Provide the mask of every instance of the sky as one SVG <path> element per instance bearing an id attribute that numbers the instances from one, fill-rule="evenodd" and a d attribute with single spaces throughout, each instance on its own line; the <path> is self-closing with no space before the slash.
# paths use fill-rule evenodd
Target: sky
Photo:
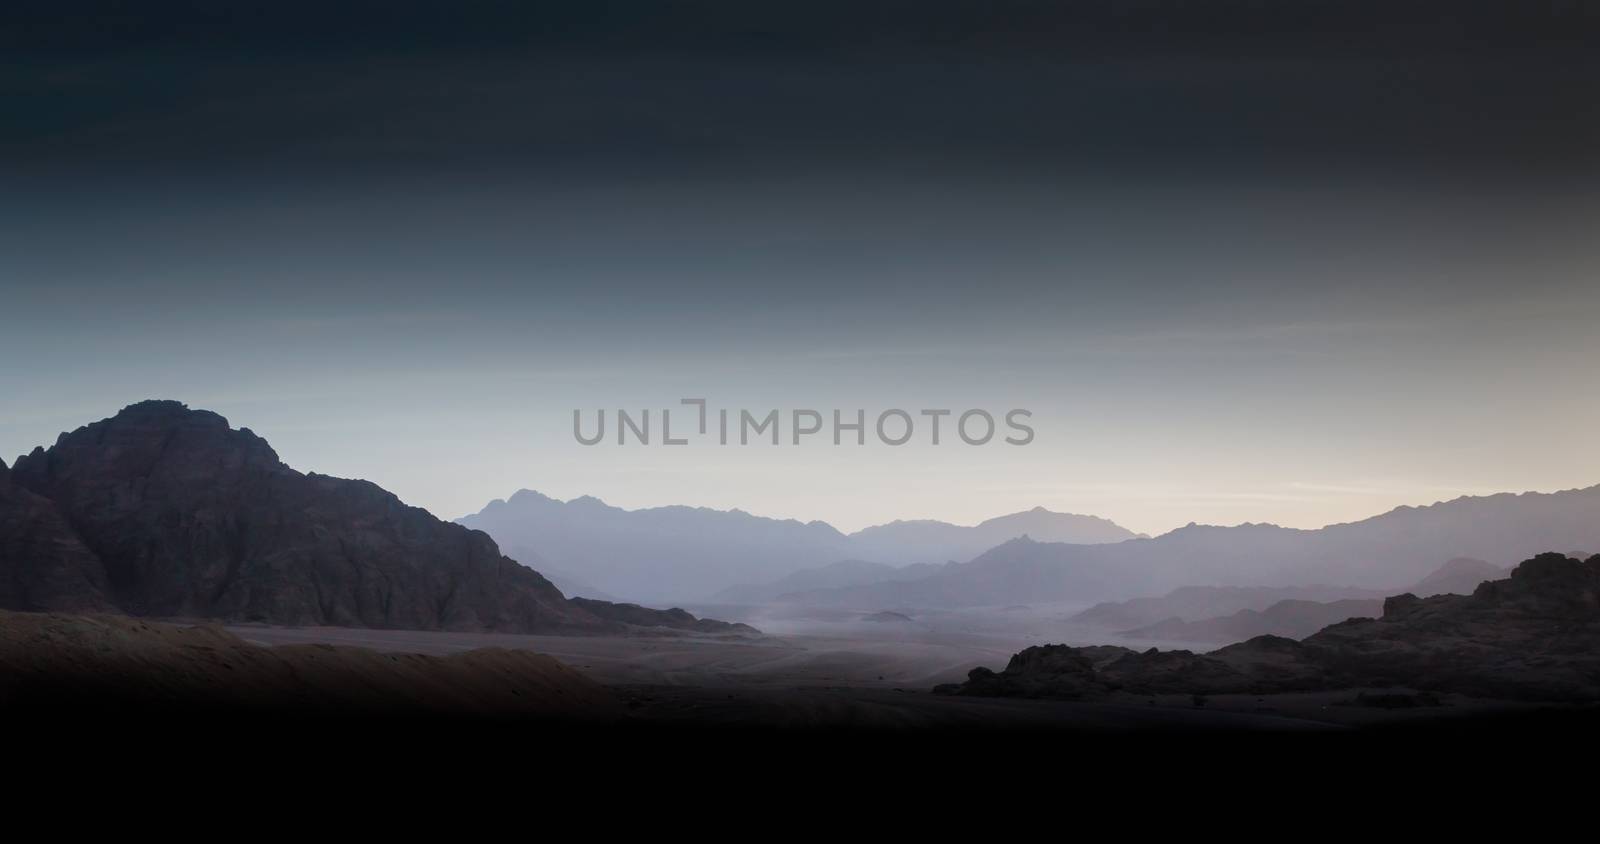
<path id="1" fill-rule="evenodd" d="M 1580 4 L 1392 3 L 855 3 L 375 4 L 109 4 L 22 4 L 1 31 L 0 144 L 0 456 L 8 459 L 142 398 L 175 398 L 263 434 L 293 467 L 371 480 L 448 519 L 524 488 L 636 507 L 683 503 L 859 527 L 903 517 L 969 522 L 1034 506 L 1101 515 L 1152 535 L 1188 523 L 1263 521 L 1308 528 L 1463 495 L 1600 484 L 1600 294 L 1597 12 Z M 687 396 L 736 411 L 864 409 L 1031 410 L 1029 445 L 940 443 L 834 445 L 825 435 L 785 445 L 579 445 L 571 414 L 673 408 L 676 435 Z"/>

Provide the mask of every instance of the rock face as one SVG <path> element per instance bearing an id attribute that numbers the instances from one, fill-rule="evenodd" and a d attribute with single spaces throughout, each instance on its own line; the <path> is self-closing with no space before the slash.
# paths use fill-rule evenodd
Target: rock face
<path id="1" fill-rule="evenodd" d="M 4 463 L 0 461 L 0 606 L 19 609 L 57 609 L 69 611 L 110 611 L 115 609 L 105 571 L 99 560 L 81 541 L 52 502 L 13 483 Z"/>
<path id="2" fill-rule="evenodd" d="M 131 405 L 115 416 L 62 435 L 51 449 L 37 449 L 17 462 L 0 486 L 0 608 L 35 610 L 116 610 L 131 615 L 415 629 L 602 632 L 626 627 L 568 600 L 543 576 L 503 555 L 488 535 L 436 519 L 371 483 L 297 472 L 284 464 L 265 440 L 215 414 L 166 400 Z M 656 616 L 663 626 L 682 626 L 681 618 Z"/>
<path id="3" fill-rule="evenodd" d="M 1089 649 L 1055 645 L 1030 648 L 1016 655 L 1001 674 L 975 668 L 966 683 L 938 687 L 941 693 L 1076 698 L 1122 691 L 1144 694 L 1175 693 L 1262 693 L 1369 686 L 1403 686 L 1431 691 L 1511 699 L 1548 700 L 1591 700 L 1600 698 L 1600 554 L 1584 562 L 1558 554 L 1542 554 L 1520 564 L 1508 579 L 1481 583 L 1470 597 L 1447 594 L 1425 599 L 1408 594 L 1387 599 L 1380 619 L 1353 619 L 1330 626 L 1301 642 L 1277 636 L 1262 636 L 1206 654 L 1183 651 L 1126 652 L 1114 661 L 1094 658 Z"/>

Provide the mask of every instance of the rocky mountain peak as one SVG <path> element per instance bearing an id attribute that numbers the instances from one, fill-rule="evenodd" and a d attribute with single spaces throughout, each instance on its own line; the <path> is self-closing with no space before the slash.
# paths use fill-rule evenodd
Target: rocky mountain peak
<path id="1" fill-rule="evenodd" d="M 0 608 L 119 610 L 128 614 L 292 624 L 522 632 L 617 630 L 639 625 L 685 628 L 697 620 L 640 608 L 617 611 L 604 602 L 576 606 L 540 574 L 505 556 L 486 534 L 435 518 L 370 482 L 301 473 L 285 465 L 266 441 L 247 429 L 233 429 L 223 416 L 172 401 L 145 401 L 59 437 L 55 445 L 19 460 L 0 496 Z"/>

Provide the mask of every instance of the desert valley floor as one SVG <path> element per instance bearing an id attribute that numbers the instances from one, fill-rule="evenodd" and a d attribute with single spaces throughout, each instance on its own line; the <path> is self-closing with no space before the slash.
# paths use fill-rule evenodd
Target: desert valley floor
<path id="1" fill-rule="evenodd" d="M 878 624 L 790 622 L 780 625 L 796 632 L 745 639 L 681 636 L 559 636 L 243 625 L 226 628 L 244 640 L 259 645 L 326 644 L 441 656 L 483 648 L 528 649 L 553 656 L 609 688 L 626 704 L 629 720 L 648 725 L 864 728 L 972 728 L 1302 731 L 1410 723 L 1448 723 L 1451 718 L 1535 710 L 1536 706 L 1445 695 L 1439 707 L 1399 708 L 1357 704 L 1358 690 L 1285 694 L 1209 696 L 1199 705 L 1191 695 L 1127 695 L 1113 700 L 1073 701 L 945 696 L 931 693 L 936 684 L 961 681 L 975 665 L 999 667 L 1026 642 L 1016 637 L 913 622 L 888 631 L 864 629 Z"/>

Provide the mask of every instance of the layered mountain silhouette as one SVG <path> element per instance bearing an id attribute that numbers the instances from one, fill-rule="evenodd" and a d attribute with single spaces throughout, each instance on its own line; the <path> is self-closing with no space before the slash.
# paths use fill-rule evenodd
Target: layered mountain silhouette
<path id="1" fill-rule="evenodd" d="M 1177 642 L 1226 643 L 1242 641 L 1262 635 L 1272 635 L 1294 639 L 1304 638 L 1331 624 L 1352 618 L 1375 617 L 1381 613 L 1383 605 L 1382 599 L 1348 599 L 1329 602 L 1320 602 L 1289 599 L 1277 602 L 1262 610 L 1245 609 L 1228 616 L 1189 621 L 1174 617 L 1144 627 L 1120 632 L 1121 637 L 1139 640 L 1160 640 Z"/>
<path id="2" fill-rule="evenodd" d="M 1194 586 L 1180 587 L 1160 597 L 1144 597 L 1098 604 L 1069 618 L 1070 622 L 1109 631 L 1127 630 L 1174 620 L 1192 622 L 1227 617 L 1244 612 L 1258 612 L 1285 601 L 1324 603 L 1354 600 L 1372 600 L 1380 602 L 1390 592 L 1323 585 L 1298 587 L 1228 587 Z"/>
<path id="3" fill-rule="evenodd" d="M 604 632 L 644 625 L 704 630 L 715 625 L 689 616 L 597 601 L 572 602 L 539 573 L 503 555 L 488 535 L 437 519 L 371 483 L 296 471 L 284 464 L 264 439 L 216 414 L 171 401 L 147 401 L 129 406 L 113 417 L 61 435 L 50 449 L 39 448 L 0 474 L 0 609 L 115 611 L 133 615 L 319 625 L 458 630 Z"/>
<path id="4" fill-rule="evenodd" d="M 460 524 L 487 532 L 517 558 L 534 553 L 565 574 L 613 595 L 658 601 L 703 600 L 735 584 L 756 584 L 746 592 L 771 597 L 794 589 L 764 585 L 804 570 L 857 560 L 900 567 L 968 559 L 1008 539 L 1028 534 L 1053 541 L 1080 543 L 1119 542 L 1137 535 L 1101 518 L 1038 509 L 992 519 L 972 527 L 933 521 L 894 522 L 847 535 L 822 521 L 804 522 L 759 517 L 742 511 L 676 506 L 626 510 L 587 496 L 564 502 L 526 489 L 505 500 L 495 500 L 478 513 L 458 519 Z M 884 578 L 902 576 L 884 568 Z M 916 577 L 930 572 L 915 569 Z"/>
<path id="5" fill-rule="evenodd" d="M 1023 536 L 1030 536 L 1040 541 L 1091 544 L 1117 543 L 1140 536 L 1109 520 L 1094 516 L 1053 512 L 1041 506 L 1027 511 L 996 517 L 970 527 L 930 520 L 893 521 L 887 524 L 869 527 L 850 535 L 851 550 L 860 558 L 901 566 L 917 563 L 940 563 L 951 560 L 968 560 L 1006 541 Z"/>
<path id="6" fill-rule="evenodd" d="M 1300 642 L 1277 636 L 1261 636 L 1205 654 L 1183 650 L 1138 652 L 1114 647 L 1076 648 L 1060 645 L 1034 646 L 1015 655 L 1003 672 L 974 668 L 966 683 L 943 686 L 935 691 L 955 694 L 1079 698 L 1115 693 L 1267 694 L 1276 692 L 1367 687 L 1395 687 L 1505 699 L 1591 701 L 1600 696 L 1600 554 L 1583 561 L 1557 553 L 1545 553 L 1520 563 L 1507 578 L 1480 583 L 1471 595 L 1443 594 L 1424 599 L 1408 593 L 1385 600 L 1380 617 L 1351 619 L 1331 625 Z"/>
<path id="7" fill-rule="evenodd" d="M 1090 602 L 1160 594 L 1189 585 L 1284 587 L 1334 583 L 1359 589 L 1393 591 L 1428 575 L 1441 557 L 1462 556 L 1502 564 L 1516 561 L 1528 548 L 1600 548 L 1600 486 L 1551 493 L 1504 494 L 1461 498 L 1424 507 L 1402 507 L 1368 519 L 1309 531 L 1255 523 L 1226 527 L 1190 525 L 1157 537 L 1103 545 L 1074 545 L 1019 538 L 990 550 L 972 560 L 916 580 L 887 582 L 809 593 L 805 600 L 819 606 L 860 609 L 888 606 L 954 607 L 1059 601 Z"/>
<path id="8" fill-rule="evenodd" d="M 1485 581 L 1501 579 L 1509 575 L 1509 569 L 1478 559 L 1463 557 L 1450 560 L 1406 591 L 1421 597 L 1429 597 L 1440 594 L 1473 594 L 1479 584 Z"/>
<path id="9" fill-rule="evenodd" d="M 1504 578 L 1510 570 L 1471 558 L 1452 559 L 1410 587 L 1403 590 L 1376 590 L 1326 586 L 1290 587 L 1183 587 L 1158 598 L 1140 598 L 1099 604 L 1068 619 L 1082 625 L 1115 631 L 1121 636 L 1138 639 L 1224 643 L 1270 634 L 1300 639 L 1345 618 L 1376 616 L 1381 610 L 1384 596 L 1401 591 L 1427 597 L 1439 594 L 1470 594 L 1484 581 Z"/>

